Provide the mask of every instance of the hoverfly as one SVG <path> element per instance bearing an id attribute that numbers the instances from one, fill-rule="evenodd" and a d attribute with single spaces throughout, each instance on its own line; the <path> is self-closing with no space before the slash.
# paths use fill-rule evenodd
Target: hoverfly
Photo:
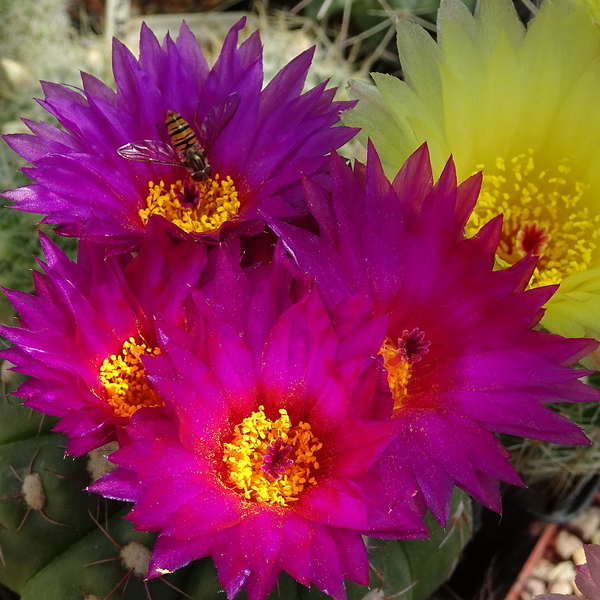
<path id="1" fill-rule="evenodd" d="M 221 102 L 213 107 L 204 118 L 197 137 L 188 122 L 179 114 L 171 110 L 167 111 L 165 122 L 171 145 L 163 141 L 151 140 L 144 140 L 124 145 L 117 149 L 118 154 L 125 159 L 134 161 L 165 164 L 175 166 L 184 166 L 190 170 L 192 179 L 199 182 L 206 181 L 211 176 L 212 170 L 207 159 L 208 153 L 225 127 L 233 117 L 239 106 L 240 94 L 234 91 Z"/>

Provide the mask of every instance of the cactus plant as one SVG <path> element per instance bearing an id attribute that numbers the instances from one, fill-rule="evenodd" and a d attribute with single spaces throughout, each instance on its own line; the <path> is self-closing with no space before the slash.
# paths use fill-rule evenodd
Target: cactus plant
<path id="1" fill-rule="evenodd" d="M 557 412 L 580 426 L 591 441 L 590 445 L 573 447 L 509 436 L 504 436 L 503 441 L 513 455 L 515 468 L 528 487 L 510 491 L 515 501 L 534 514 L 555 522 L 567 522 L 590 505 L 600 485 L 598 473 L 600 465 L 600 453 L 598 443 L 600 436 L 600 412 L 596 403 L 583 404 L 557 404 L 555 408 Z M 598 387 L 598 371 L 587 378 L 589 384 Z"/>
<path id="2" fill-rule="evenodd" d="M 20 405 L 16 398 L 9 396 L 0 401 L 0 574 L 0 582 L 20 594 L 22 600 L 135 600 L 221 599 L 223 595 L 211 558 L 199 560 L 173 574 L 146 583 L 143 578 L 154 535 L 133 531 L 133 526 L 124 518 L 130 508 L 128 504 L 104 499 L 86 491 L 90 478 L 85 457 L 74 459 L 64 455 L 65 437 L 50 430 L 56 421 Z M 430 519 L 428 523 L 432 532 L 430 541 L 391 541 L 369 540 L 371 571 L 370 589 L 381 589 L 382 595 L 392 595 L 406 589 L 405 599 L 414 600 L 425 598 L 447 578 L 470 535 L 470 502 L 462 492 L 457 492 L 454 502 L 454 517 L 445 531 Z M 291 600 L 328 598 L 325 594 L 313 588 L 309 590 L 284 574 L 269 598 Z M 349 600 L 362 599 L 369 590 L 355 584 L 348 584 Z"/>

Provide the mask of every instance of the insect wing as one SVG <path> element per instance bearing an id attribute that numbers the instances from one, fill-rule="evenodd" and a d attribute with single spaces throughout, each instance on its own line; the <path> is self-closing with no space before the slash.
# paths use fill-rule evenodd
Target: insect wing
<path id="1" fill-rule="evenodd" d="M 199 136 L 205 154 L 207 154 L 223 130 L 235 114 L 239 106 L 240 100 L 240 93 L 234 92 L 229 95 L 220 103 L 214 106 L 208 113 L 204 119 L 200 128 Z"/>
<path id="2" fill-rule="evenodd" d="M 137 142 L 127 144 L 117 149 L 117 153 L 125 159 L 142 162 L 149 162 L 179 166 L 181 166 L 182 161 L 175 148 L 161 141 L 153 140 L 144 140 Z"/>

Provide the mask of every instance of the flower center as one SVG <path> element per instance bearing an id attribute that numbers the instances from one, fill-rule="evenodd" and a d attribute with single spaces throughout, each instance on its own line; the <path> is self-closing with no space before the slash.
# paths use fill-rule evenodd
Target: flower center
<path id="1" fill-rule="evenodd" d="M 476 207 L 467 226 L 467 235 L 473 235 L 489 220 L 499 214 L 504 214 L 502 237 L 497 252 L 499 257 L 512 265 L 531 251 L 541 258 L 532 279 L 532 287 L 559 283 L 568 276 L 588 269 L 597 263 L 597 239 L 600 234 L 600 214 L 589 210 L 589 197 L 586 193 L 590 186 L 574 179 L 566 159 L 544 170 L 536 166 L 532 149 L 507 161 L 499 157 L 494 167 L 485 169 L 481 193 Z M 478 165 L 477 170 L 483 169 L 485 165 Z"/>
<path id="2" fill-rule="evenodd" d="M 152 214 L 161 215 L 188 233 L 195 232 L 202 233 L 216 230 L 224 223 L 233 219 L 239 213 L 240 205 L 238 194 L 231 177 L 222 178 L 217 174 L 203 182 L 194 181 L 191 177 L 184 181 L 178 180 L 167 189 L 163 180 L 159 184 L 149 183 L 149 193 L 146 200 L 147 208 L 142 209 L 138 212 L 145 225 Z"/>
<path id="3" fill-rule="evenodd" d="M 264 406 L 259 406 L 258 410 L 235 426 L 232 441 L 224 444 L 223 460 L 227 467 L 227 483 L 233 485 L 247 500 L 285 506 L 288 502 L 297 500 L 299 495 L 305 488 L 317 484 L 313 473 L 320 468 L 316 454 L 322 448 L 322 444 L 311 431 L 310 424 L 302 422 L 293 427 L 285 409 L 279 409 L 279 418 L 274 421 L 267 418 L 264 412 Z"/>
<path id="4" fill-rule="evenodd" d="M 394 410 L 401 408 L 407 395 L 408 383 L 412 375 L 412 365 L 421 360 L 424 355 L 428 353 L 431 342 L 424 340 L 425 333 L 415 327 L 412 331 L 404 330 L 395 345 L 388 336 L 384 341 L 378 353 L 383 356 L 389 386 L 394 402 Z"/>
<path id="5" fill-rule="evenodd" d="M 131 417 L 139 408 L 163 406 L 163 403 L 158 393 L 150 387 L 146 378 L 140 355 L 158 355 L 161 351 L 157 348 L 149 348 L 144 344 L 139 344 L 135 342 L 134 338 L 130 337 L 124 344 L 120 355 L 112 355 L 104 360 L 100 368 L 100 379 L 106 390 L 108 404 L 113 408 L 115 415 L 122 417 Z"/>

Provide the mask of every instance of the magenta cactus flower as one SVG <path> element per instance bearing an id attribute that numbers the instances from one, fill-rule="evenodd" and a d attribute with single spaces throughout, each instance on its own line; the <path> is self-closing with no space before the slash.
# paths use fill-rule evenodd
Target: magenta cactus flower
<path id="1" fill-rule="evenodd" d="M 577 573 L 575 580 L 577 586 L 587 600 L 600 600 L 600 545 L 583 545 L 587 563 L 576 567 Z"/>
<path id="2" fill-rule="evenodd" d="M 214 68 L 209 68 L 196 39 L 184 23 L 175 42 L 167 35 L 162 48 L 149 28 L 142 26 L 139 61 L 119 41 L 114 42 L 113 59 L 116 93 L 89 74 L 82 74 L 83 89 L 79 91 L 57 84 L 43 83 L 46 98 L 39 103 L 59 121 L 64 131 L 45 123 L 26 122 L 34 135 L 17 134 L 4 136 L 9 145 L 34 166 L 23 170 L 35 183 L 4 193 L 17 209 L 44 214 L 46 223 L 57 224 L 57 233 L 90 239 L 121 249 L 138 248 L 150 217 L 157 214 L 168 220 L 179 235 L 215 239 L 235 224 L 239 232 L 254 233 L 262 230 L 262 216 L 283 217 L 305 213 L 300 188 L 301 174 L 310 175 L 325 171 L 328 153 L 348 141 L 356 130 L 338 126 L 340 111 L 354 103 L 333 101 L 335 90 L 320 85 L 305 93 L 301 93 L 313 52 L 308 50 L 291 62 L 263 89 L 262 54 L 258 32 L 237 47 L 237 37 L 244 24 L 243 19 L 230 30 Z"/>
<path id="3" fill-rule="evenodd" d="M 587 562 L 585 564 L 576 566 L 576 572 L 575 583 L 582 594 L 584 600 L 600 600 L 600 546 L 595 544 L 584 545 L 583 546 Z M 581 596 L 562 594 L 543 594 L 535 596 L 534 600 L 579 600 Z"/>
<path id="4" fill-rule="evenodd" d="M 78 456 L 113 440 L 119 440 L 132 414 L 139 410 L 150 411 L 157 416 L 164 414 L 163 401 L 146 378 L 140 356 L 159 353 L 154 319 L 158 317 L 177 324 L 183 324 L 185 299 L 192 286 L 196 284 L 206 262 L 206 246 L 192 242 L 176 243 L 161 229 L 159 221 L 152 219 L 140 251 L 134 259 L 114 256 L 105 259 L 103 246 L 81 241 L 78 262 L 74 263 L 46 237 L 41 238 L 47 264 L 39 262 L 46 273 L 33 272 L 37 296 L 9 290 L 5 291 L 20 316 L 20 327 L 0 327 L 0 332 L 15 346 L 0 353 L 15 365 L 15 370 L 30 377 L 14 393 L 25 399 L 25 404 L 41 412 L 61 418 L 54 430 L 67 434 L 67 452 Z"/>
<path id="5" fill-rule="evenodd" d="M 369 405 L 377 390 L 360 382 L 372 381 L 378 367 L 368 355 L 381 332 L 379 321 L 355 333 L 355 345 L 344 349 L 318 292 L 286 275 L 277 254 L 273 263 L 245 273 L 231 260 L 220 261 L 217 277 L 195 296 L 194 310 L 188 313 L 188 333 L 168 323 L 158 327 L 162 354 L 144 360 L 150 381 L 176 415 L 176 420 L 146 420 L 140 410 L 128 426 L 130 443 L 109 457 L 119 467 L 92 485 L 91 490 L 112 498 L 136 502 L 129 516 L 139 530 L 159 532 L 150 561 L 149 578 L 173 571 L 200 557 L 213 556 L 220 582 L 231 600 L 243 587 L 250 600 L 264 600 L 284 570 L 306 587 L 313 584 L 337 600 L 345 599 L 344 579 L 367 585 L 369 577 L 368 557 L 361 535 L 385 538 L 426 538 L 420 507 L 412 502 L 417 490 L 408 477 L 401 501 L 392 505 L 385 499 L 383 478 L 377 460 L 393 439 L 399 423 L 390 419 L 368 419 L 354 412 L 357 391 L 362 388 L 359 401 Z"/>
<path id="6" fill-rule="evenodd" d="M 358 164 L 354 172 L 338 157 L 331 157 L 332 193 L 307 179 L 305 186 L 306 201 L 319 226 L 320 237 L 290 225 L 272 222 L 302 272 L 310 273 L 315 279 L 335 319 L 347 331 L 367 317 L 387 317 L 387 329 L 378 343 L 383 386 L 393 397 L 393 418 L 401 428 L 380 460 L 391 496 L 399 489 L 394 473 L 399 465 L 409 470 L 420 488 L 423 499 L 441 525 L 448 520 L 452 490 L 455 484 L 486 506 L 500 513 L 499 481 L 521 483 L 494 431 L 565 444 L 590 443 L 579 428 L 543 405 L 549 402 L 598 400 L 598 392 L 578 380 L 588 372 L 569 368 L 597 347 L 596 341 L 564 338 L 533 329 L 543 314 L 542 307 L 556 288 L 548 287 L 525 290 L 537 260 L 531 255 L 507 270 L 494 270 L 494 255 L 500 236 L 501 220 L 496 218 L 470 239 L 464 238 L 465 225 L 477 198 L 481 176 L 474 176 L 458 187 L 452 160 L 434 186 L 427 148 L 423 147 L 410 158 L 391 184 L 385 177 L 378 156 L 370 146 L 366 168 Z"/>

